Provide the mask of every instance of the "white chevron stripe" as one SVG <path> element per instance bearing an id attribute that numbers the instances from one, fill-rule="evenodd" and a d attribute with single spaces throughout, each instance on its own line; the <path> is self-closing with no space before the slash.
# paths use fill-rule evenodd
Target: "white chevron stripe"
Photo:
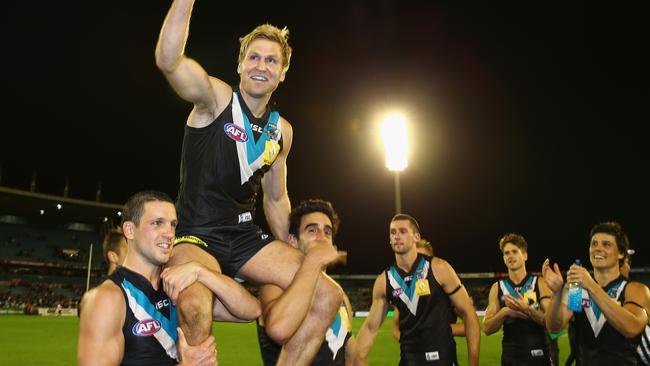
<path id="1" fill-rule="evenodd" d="M 178 355 L 176 344 L 172 337 L 167 333 L 165 329 L 161 327 L 159 331 L 154 334 L 154 336 L 162 346 L 170 357 L 179 360 Z M 152 315 L 146 312 L 146 310 L 139 305 L 131 294 L 129 289 L 122 285 L 122 287 L 127 295 L 128 302 L 131 309 L 135 317 L 140 321 L 147 319 L 153 319 Z"/>

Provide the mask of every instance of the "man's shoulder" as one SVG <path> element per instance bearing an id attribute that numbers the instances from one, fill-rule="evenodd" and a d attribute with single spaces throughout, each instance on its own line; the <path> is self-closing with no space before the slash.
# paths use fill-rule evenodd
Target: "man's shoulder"
<path id="1" fill-rule="evenodd" d="M 629 281 L 626 286 L 625 291 L 626 299 L 630 295 L 640 296 L 650 302 L 650 289 L 643 283 L 635 281 Z"/>
<path id="2" fill-rule="evenodd" d="M 450 271 L 454 272 L 454 270 L 450 264 L 445 260 L 439 257 L 433 257 L 431 260 L 431 268 L 434 272 L 441 271 Z"/>
<path id="3" fill-rule="evenodd" d="M 84 294 L 82 301 L 82 305 L 85 309 L 89 306 L 104 304 L 117 305 L 121 302 L 124 303 L 124 297 L 121 290 L 117 284 L 110 280 L 106 280 L 100 285 Z"/>

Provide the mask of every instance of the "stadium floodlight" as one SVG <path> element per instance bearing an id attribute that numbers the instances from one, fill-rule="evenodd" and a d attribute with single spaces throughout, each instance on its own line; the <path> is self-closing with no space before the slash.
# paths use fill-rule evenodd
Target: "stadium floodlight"
<path id="1" fill-rule="evenodd" d="M 56 206 L 57 210 L 61 210 L 62 209 L 62 205 L 61 204 L 57 204 Z"/>
<path id="2" fill-rule="evenodd" d="M 45 214 L 45 210 L 41 209 L 40 209 L 39 213 L 41 214 L 39 215 L 44 215 Z"/>
<path id="3" fill-rule="evenodd" d="M 408 142 L 405 117 L 400 114 L 390 114 L 384 118 L 384 121 L 381 130 L 386 156 L 386 167 L 391 171 L 402 171 L 408 166 Z"/>
<path id="4" fill-rule="evenodd" d="M 122 216 L 122 212 L 120 211 L 118 211 L 117 214 L 120 218 Z"/>
<path id="5" fill-rule="evenodd" d="M 405 117 L 401 114 L 394 113 L 386 116 L 383 121 L 381 129 L 381 133 L 384 144 L 386 159 L 386 167 L 391 171 L 395 172 L 395 203 L 396 213 L 401 213 L 401 203 L 400 180 L 399 174 L 408 166 L 408 141 Z"/>

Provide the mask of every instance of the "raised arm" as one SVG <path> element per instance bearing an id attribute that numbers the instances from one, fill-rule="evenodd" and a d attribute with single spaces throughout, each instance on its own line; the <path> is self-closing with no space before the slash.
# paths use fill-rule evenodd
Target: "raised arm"
<path id="1" fill-rule="evenodd" d="M 260 289 L 260 299 L 262 304 L 264 324 L 268 335 L 278 344 L 285 344 L 298 329 L 310 310 L 319 277 L 326 265 L 338 258 L 338 253 L 333 245 L 327 242 L 314 245 L 310 245 L 303 261 L 289 287 L 285 291 L 274 285 L 267 284 Z"/>
<path id="2" fill-rule="evenodd" d="M 293 133 L 291 125 L 285 120 L 281 118 L 282 130 L 283 148 L 272 165 L 268 173 L 264 175 L 262 182 L 264 192 L 263 205 L 266 219 L 272 232 L 276 239 L 287 241 L 288 237 L 289 223 L 289 215 L 291 207 L 287 191 L 286 177 L 287 173 L 286 164 L 286 160 L 291 147 Z"/>
<path id="3" fill-rule="evenodd" d="M 472 366 L 478 365 L 480 346 L 480 327 L 478 318 L 476 312 L 469 295 L 452 267 L 444 260 L 437 258 L 433 258 L 431 264 L 431 269 L 435 278 L 440 284 L 445 292 L 448 294 L 453 306 L 456 308 L 459 314 L 463 319 L 467 339 L 468 357 L 468 364 Z"/>
<path id="4" fill-rule="evenodd" d="M 162 273 L 163 285 L 165 290 L 174 303 L 181 291 L 196 281 L 200 282 L 212 291 L 218 300 L 215 304 L 214 320 L 220 321 L 241 322 L 248 322 L 258 318 L 261 312 L 261 307 L 259 301 L 254 297 L 242 286 L 229 277 L 222 274 L 213 272 L 196 262 L 190 262 L 166 268 Z"/>
<path id="5" fill-rule="evenodd" d="M 89 365 L 112 366 L 121 364 L 124 353 L 124 338 L 121 330 L 125 320 L 125 301 L 120 289 L 113 282 L 104 282 L 103 284 L 87 293 L 84 297 L 81 304 L 84 309 L 81 313 L 79 337 L 77 352 L 77 364 L 81 366 Z"/>
<path id="6" fill-rule="evenodd" d="M 545 320 L 547 329 L 552 332 L 559 332 L 565 327 L 573 316 L 573 312 L 567 309 L 566 304 L 564 299 L 566 291 L 564 288 L 564 281 L 561 272 L 556 262 L 552 268 L 551 268 L 549 259 L 546 259 L 543 265 L 542 270 L 543 278 L 551 293 L 550 303 L 549 303 L 545 313 Z"/>
<path id="7" fill-rule="evenodd" d="M 373 345 L 379 329 L 381 326 L 384 320 L 388 310 L 388 302 L 386 294 L 386 281 L 385 272 L 382 272 L 375 281 L 373 288 L 373 301 L 368 316 L 361 327 L 357 337 L 357 344 L 359 355 L 362 359 L 366 359 Z"/>
<path id="8" fill-rule="evenodd" d="M 194 0 L 175 0 L 172 5 L 166 17 L 161 30 L 155 53 L 156 63 L 178 95 L 188 102 L 193 103 L 195 107 L 187 122 L 191 127 L 204 127 L 211 123 L 225 107 L 230 100 L 231 88 L 227 84 L 216 78 L 210 77 L 202 67 L 195 61 L 185 56 L 184 51 L 189 31 L 189 26 Z"/>

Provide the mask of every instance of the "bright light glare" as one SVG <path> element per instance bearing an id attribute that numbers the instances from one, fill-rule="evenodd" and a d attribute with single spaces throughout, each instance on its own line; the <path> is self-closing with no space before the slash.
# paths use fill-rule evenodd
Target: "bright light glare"
<path id="1" fill-rule="evenodd" d="M 395 114 L 385 117 L 381 130 L 382 138 L 383 138 L 386 155 L 386 167 L 392 171 L 402 171 L 408 166 L 408 142 L 405 119 L 403 115 Z"/>

